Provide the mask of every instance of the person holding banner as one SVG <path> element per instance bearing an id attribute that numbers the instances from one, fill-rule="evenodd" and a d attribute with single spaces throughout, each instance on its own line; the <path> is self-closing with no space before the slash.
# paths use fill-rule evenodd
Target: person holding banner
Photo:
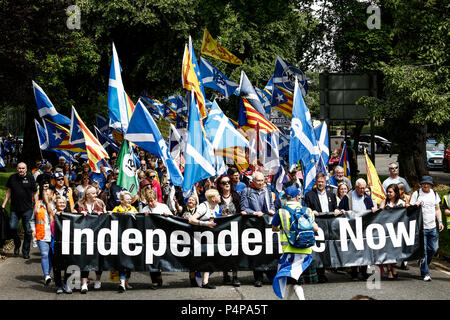
<path id="1" fill-rule="evenodd" d="M 195 214 L 192 215 L 189 219 L 189 223 L 193 225 L 203 226 L 211 228 L 214 228 L 216 225 L 214 218 L 221 215 L 221 209 L 219 205 L 221 201 L 220 193 L 215 189 L 208 189 L 205 194 L 207 200 L 199 205 Z M 217 288 L 209 283 L 209 276 L 211 272 L 207 271 L 202 273 L 202 288 L 211 289 Z"/>
<path id="2" fill-rule="evenodd" d="M 113 209 L 112 213 L 131 214 L 138 213 L 135 207 L 131 205 L 133 197 L 130 192 L 126 191 L 120 191 L 120 198 L 121 204 L 117 206 Z M 122 268 L 119 271 L 119 280 L 120 278 L 119 291 L 120 293 L 124 292 L 128 289 L 132 289 L 128 282 L 131 275 L 131 271 L 127 268 Z"/>
<path id="3" fill-rule="evenodd" d="M 64 271 L 64 283 L 62 280 L 61 274 L 63 270 L 60 269 L 54 265 L 53 268 L 54 281 L 57 288 L 56 294 L 60 294 L 64 292 L 68 294 L 72 294 L 72 289 L 67 286 L 67 280 L 70 275 L 67 271 Z M 64 196 L 57 194 L 54 199 L 54 208 L 55 206 L 54 214 L 58 216 L 65 212 L 70 212 L 67 206 L 67 200 Z M 52 242 L 54 242 L 54 234 L 55 222 L 53 218 L 50 223 L 50 227 L 52 235 Z M 54 256 L 54 243 L 51 249 Z"/>
<path id="4" fill-rule="evenodd" d="M 342 182 L 338 184 L 336 195 L 337 205 L 338 207 L 341 200 L 342 200 L 345 195 L 349 192 L 349 188 L 347 184 L 344 182 Z"/>
<path id="5" fill-rule="evenodd" d="M 85 190 L 83 194 L 82 199 L 78 201 L 75 207 L 77 212 L 85 216 L 88 214 L 95 214 L 99 215 L 106 212 L 106 207 L 103 201 L 97 197 L 98 192 L 96 188 L 92 185 L 88 185 Z M 89 271 L 81 271 L 81 293 L 85 295 L 88 291 L 88 287 L 87 283 Z M 93 288 L 97 290 L 101 288 L 101 281 L 102 270 L 98 270 L 96 273 L 96 280 Z"/>
<path id="6" fill-rule="evenodd" d="M 345 195 L 339 204 L 339 209 L 347 211 L 361 211 L 370 210 L 375 213 L 376 209 L 373 205 L 372 198 L 367 195 L 365 191 L 367 184 L 365 180 L 360 178 L 355 181 L 355 190 Z M 351 267 L 351 276 L 352 280 L 357 281 L 359 280 L 358 275 L 358 267 Z M 363 279 L 366 280 L 369 276 L 367 273 L 367 266 L 360 266 L 359 271 Z"/>
<path id="7" fill-rule="evenodd" d="M 265 214 L 272 216 L 275 214 L 275 209 L 273 201 L 269 191 L 265 185 L 265 178 L 263 173 L 257 171 L 253 175 L 252 183 L 241 192 L 241 215 L 251 215 L 261 217 Z M 264 272 L 255 270 L 253 272 L 255 281 L 254 286 L 257 287 L 262 287 Z M 268 279 L 272 278 L 275 272 L 267 271 Z M 294 186 L 300 190 L 301 186 Z"/>
<path id="8" fill-rule="evenodd" d="M 144 196 L 146 200 L 147 204 L 141 211 L 145 214 L 155 214 L 167 216 L 174 215 L 170 210 L 166 204 L 161 203 L 157 201 L 157 196 L 156 192 L 149 187 L 144 189 Z M 162 275 L 160 271 L 156 272 L 150 272 L 150 276 L 152 280 L 151 290 L 155 290 L 162 286 Z"/>
<path id="9" fill-rule="evenodd" d="M 429 270 L 429 265 L 431 262 L 439 247 L 439 235 L 436 228 L 436 217 L 439 223 L 439 232 L 443 231 L 444 227 L 442 219 L 442 214 L 439 203 L 440 203 L 440 196 L 432 189 L 433 183 L 431 176 L 422 176 L 420 182 L 421 188 L 413 193 L 410 201 L 412 205 L 422 206 L 423 225 L 424 231 L 425 253 L 425 257 L 420 262 L 420 267 L 421 275 L 426 282 L 431 281 L 431 276 Z"/>
<path id="10" fill-rule="evenodd" d="M 217 189 L 219 192 L 221 199 L 220 206 L 222 209 L 222 215 L 231 215 L 240 214 L 241 211 L 240 206 L 240 197 L 238 193 L 234 189 L 232 185 L 231 177 L 229 175 L 223 174 L 216 181 Z M 231 280 L 227 271 L 223 271 L 223 280 L 224 284 L 231 284 L 236 287 L 240 287 L 240 283 L 238 279 L 238 275 L 237 270 L 232 270 L 233 277 Z"/>
<path id="11" fill-rule="evenodd" d="M 386 192 L 387 198 L 383 200 L 380 204 L 380 209 L 384 210 L 386 208 L 390 208 L 405 207 L 406 205 L 405 201 L 402 200 L 401 197 L 398 185 L 394 183 L 386 187 Z M 391 264 L 387 264 L 386 266 L 388 273 L 388 277 L 387 275 L 388 280 L 393 280 L 399 277 L 396 271 L 396 263 Z"/>

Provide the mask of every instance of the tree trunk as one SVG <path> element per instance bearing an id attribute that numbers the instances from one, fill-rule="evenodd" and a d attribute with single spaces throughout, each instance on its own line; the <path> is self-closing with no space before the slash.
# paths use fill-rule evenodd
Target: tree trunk
<path id="1" fill-rule="evenodd" d="M 425 125 L 418 125 L 410 124 L 408 120 L 402 119 L 390 119 L 385 122 L 388 126 L 392 134 L 392 142 L 395 144 L 398 151 L 399 175 L 407 180 L 410 186 L 417 185 L 421 176 L 428 174 L 426 163 L 426 135 L 427 129 Z"/>

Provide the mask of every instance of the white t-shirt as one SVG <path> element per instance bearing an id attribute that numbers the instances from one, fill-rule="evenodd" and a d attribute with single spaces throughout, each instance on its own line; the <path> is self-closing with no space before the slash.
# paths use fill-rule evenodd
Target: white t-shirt
<path id="1" fill-rule="evenodd" d="M 422 204 L 422 209 L 423 223 L 424 229 L 431 229 L 436 228 L 436 214 L 435 205 L 440 203 L 440 198 L 437 193 L 432 190 L 428 193 L 423 192 L 421 188 L 420 190 L 414 192 L 411 197 L 410 204 L 414 204 L 419 200 Z"/>
<path id="2" fill-rule="evenodd" d="M 408 183 L 404 178 L 400 177 L 394 178 L 389 177 L 383 182 L 382 186 L 385 192 L 386 192 L 386 188 L 391 184 L 397 184 L 401 183 L 405 184 L 405 192 L 408 193 L 410 192 L 410 187 Z"/>
<path id="3" fill-rule="evenodd" d="M 149 212 L 153 214 L 165 215 L 163 214 L 173 215 L 173 214 L 170 210 L 166 204 L 161 203 L 157 203 L 156 207 L 154 208 L 149 207 L 148 205 L 143 208 L 143 212 Z"/>
<path id="4" fill-rule="evenodd" d="M 206 221 L 210 219 L 214 219 L 215 217 L 219 215 L 220 211 L 220 207 L 218 204 L 213 208 L 211 209 L 208 202 L 202 202 L 197 208 L 197 212 L 200 216 L 199 220 L 204 221 Z"/>

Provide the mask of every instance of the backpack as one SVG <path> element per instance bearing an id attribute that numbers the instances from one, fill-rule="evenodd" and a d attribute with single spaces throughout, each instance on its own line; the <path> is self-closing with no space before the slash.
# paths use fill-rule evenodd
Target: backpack
<path id="1" fill-rule="evenodd" d="M 287 237 L 289 244 L 293 247 L 303 249 L 311 247 L 315 244 L 315 235 L 312 222 L 311 222 L 307 213 L 306 212 L 306 207 L 297 208 L 296 210 L 292 209 L 285 205 L 282 209 L 287 210 L 290 214 L 290 227 L 289 231 L 283 230 Z"/>

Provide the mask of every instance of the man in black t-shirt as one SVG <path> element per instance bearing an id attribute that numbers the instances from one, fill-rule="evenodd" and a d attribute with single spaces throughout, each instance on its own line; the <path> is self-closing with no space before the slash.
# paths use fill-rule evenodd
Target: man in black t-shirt
<path id="1" fill-rule="evenodd" d="M 3 209 L 11 198 L 10 213 L 10 226 L 14 239 L 14 246 L 15 244 L 14 254 L 18 257 L 21 244 L 21 240 L 17 231 L 19 219 L 22 219 L 22 224 L 24 232 L 24 240 L 22 248 L 23 259 L 29 259 L 30 243 L 32 238 L 32 234 L 30 224 L 30 220 L 32 216 L 34 205 L 38 200 L 37 187 L 33 176 L 27 172 L 27 167 L 25 163 L 21 162 L 17 164 L 17 173 L 10 176 L 6 184 L 7 190 L 6 196 L 2 204 Z"/>

